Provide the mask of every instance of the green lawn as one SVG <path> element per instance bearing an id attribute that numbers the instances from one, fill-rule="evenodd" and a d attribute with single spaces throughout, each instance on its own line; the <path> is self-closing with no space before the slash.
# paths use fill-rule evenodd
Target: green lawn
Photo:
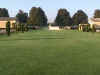
<path id="1" fill-rule="evenodd" d="M 92 33 L 73 31 L 53 31 L 41 30 L 39 31 L 34 31 L 22 33 L 13 34 L 9 37 L 8 37 L 5 35 L 1 35 L 0 38 L 0 75 L 100 75 L 100 33 Z"/>

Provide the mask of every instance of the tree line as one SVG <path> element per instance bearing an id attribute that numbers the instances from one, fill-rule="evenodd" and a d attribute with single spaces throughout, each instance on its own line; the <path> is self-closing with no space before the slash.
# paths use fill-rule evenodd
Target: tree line
<path id="1" fill-rule="evenodd" d="M 28 26 L 42 26 L 40 27 L 48 26 L 48 20 L 44 10 L 42 8 L 38 7 L 32 7 L 30 11 L 29 10 L 29 15 L 28 13 L 21 10 L 19 10 L 19 11 L 16 15 L 15 17 L 17 18 L 17 23 L 19 24 L 15 25 L 17 24 L 14 24 L 16 31 L 22 31 L 24 34 L 24 31 L 28 31 Z M 71 18 L 70 13 L 67 9 L 59 9 L 56 17 L 54 21 L 53 25 L 58 26 L 72 26 L 76 25 L 78 26 L 80 24 L 88 24 L 88 15 L 82 10 L 78 10 Z M 5 8 L 0 8 L 0 17 L 9 17 L 9 13 L 7 9 Z M 6 31 L 9 37 L 10 33 L 10 24 L 11 24 L 9 20 L 6 25 Z M 100 18 L 100 11 L 98 8 L 96 11 L 95 9 L 94 16 L 92 17 L 96 18 Z"/>
<path id="2" fill-rule="evenodd" d="M 48 20 L 46 15 L 43 9 L 39 7 L 32 7 L 30 11 L 29 10 L 29 14 L 21 10 L 18 10 L 20 11 L 16 14 L 16 18 L 17 18 L 20 25 L 22 26 L 26 24 L 36 26 L 47 26 L 48 24 Z M 78 10 L 71 18 L 69 11 L 66 9 L 59 9 L 56 17 L 54 21 L 54 25 L 61 26 L 70 26 L 82 24 L 88 24 L 88 15 L 82 10 Z M 0 17 L 9 17 L 9 14 L 7 9 L 5 8 L 0 8 Z M 92 17 L 96 18 L 100 18 L 100 11 L 98 8 L 96 11 L 95 9 L 94 16 Z"/>

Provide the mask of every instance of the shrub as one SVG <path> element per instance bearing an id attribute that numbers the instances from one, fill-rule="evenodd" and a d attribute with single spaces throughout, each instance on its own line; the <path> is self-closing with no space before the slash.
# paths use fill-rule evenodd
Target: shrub
<path id="1" fill-rule="evenodd" d="M 87 25 L 83 27 L 83 32 L 89 32 L 90 31 L 90 27 L 91 26 Z"/>
<path id="2" fill-rule="evenodd" d="M 6 32 L 9 37 L 10 35 L 10 24 L 9 20 L 6 24 Z"/>

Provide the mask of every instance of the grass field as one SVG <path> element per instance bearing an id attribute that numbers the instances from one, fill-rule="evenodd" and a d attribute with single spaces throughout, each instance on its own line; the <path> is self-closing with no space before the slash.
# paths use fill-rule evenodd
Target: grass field
<path id="1" fill-rule="evenodd" d="M 13 34 L 9 37 L 5 36 L 7 35 L 0 36 L 0 75 L 100 75 L 100 33 L 90 33 L 74 31 L 52 31 L 43 30 L 39 31 L 35 31 L 27 32 L 23 33 Z"/>

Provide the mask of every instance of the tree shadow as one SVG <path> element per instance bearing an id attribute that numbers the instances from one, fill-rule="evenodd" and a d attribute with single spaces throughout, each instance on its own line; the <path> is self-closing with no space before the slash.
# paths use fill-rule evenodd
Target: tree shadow
<path id="1" fill-rule="evenodd" d="M 56 40 L 65 39 L 63 38 L 31 38 L 27 39 L 21 38 L 23 39 L 6 39 L 0 40 L 1 41 L 12 41 L 25 40 Z"/>

